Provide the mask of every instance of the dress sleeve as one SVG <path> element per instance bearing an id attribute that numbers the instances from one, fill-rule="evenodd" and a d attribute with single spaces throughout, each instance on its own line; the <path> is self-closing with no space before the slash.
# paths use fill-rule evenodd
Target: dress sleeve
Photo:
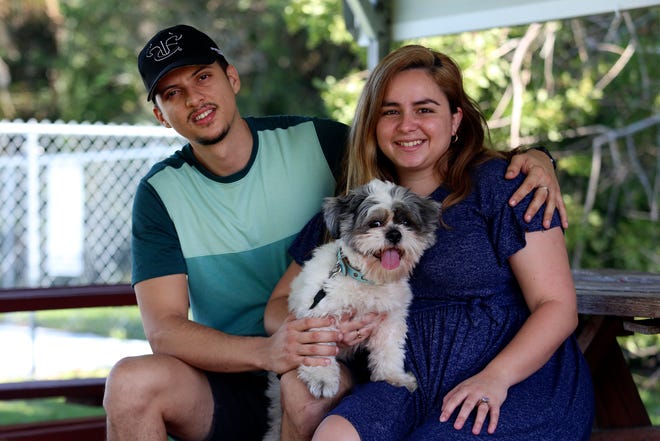
<path id="1" fill-rule="evenodd" d="M 322 244 L 326 230 L 321 211 L 311 219 L 301 231 L 289 248 L 289 253 L 296 263 L 302 266 L 304 263 L 312 257 L 312 253 L 315 248 Z"/>
<path id="2" fill-rule="evenodd" d="M 477 183 L 483 206 L 486 207 L 488 222 L 489 233 L 500 265 L 506 265 L 509 257 L 526 246 L 525 233 L 535 231 L 545 230 L 542 224 L 543 215 L 546 206 L 544 203 L 529 223 L 524 220 L 524 214 L 533 197 L 534 191 L 529 194 L 513 208 L 508 203 L 509 198 L 521 184 L 526 176 L 521 175 L 512 180 L 503 179 L 507 163 L 500 161 L 490 161 L 501 163 L 497 166 L 486 166 L 483 174 Z M 552 218 L 551 227 L 561 227 L 561 222 L 556 209 Z"/>

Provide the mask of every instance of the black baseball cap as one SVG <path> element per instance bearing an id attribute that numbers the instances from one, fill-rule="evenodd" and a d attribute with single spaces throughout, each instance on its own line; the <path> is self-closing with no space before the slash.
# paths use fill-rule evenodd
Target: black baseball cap
<path id="1" fill-rule="evenodd" d="M 219 59 L 226 65 L 227 62 L 222 52 L 214 41 L 207 35 L 191 26 L 180 24 L 160 31 L 151 38 L 138 55 L 138 68 L 148 94 L 147 100 L 152 102 L 155 87 L 160 79 L 167 73 L 176 68 L 192 65 L 208 65 Z"/>

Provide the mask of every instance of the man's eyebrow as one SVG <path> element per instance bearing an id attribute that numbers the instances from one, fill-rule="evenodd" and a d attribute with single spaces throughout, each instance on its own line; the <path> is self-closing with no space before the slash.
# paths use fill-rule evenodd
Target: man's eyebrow
<path id="1" fill-rule="evenodd" d="M 171 84 L 163 84 L 160 88 L 159 86 L 156 93 L 162 94 L 165 91 L 171 88 L 177 87 L 177 85 L 175 82 L 174 84 L 170 83 Z M 200 72 L 209 67 L 208 65 L 200 65 L 198 69 L 194 70 L 189 76 L 190 78 L 194 77 L 200 73 Z"/>

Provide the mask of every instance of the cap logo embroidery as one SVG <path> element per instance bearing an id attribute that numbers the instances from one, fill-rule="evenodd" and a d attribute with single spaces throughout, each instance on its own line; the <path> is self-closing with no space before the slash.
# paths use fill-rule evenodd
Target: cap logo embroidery
<path id="1" fill-rule="evenodd" d="M 160 41 L 154 45 L 150 46 L 148 51 L 147 58 L 154 58 L 155 61 L 159 62 L 164 60 L 170 57 L 176 53 L 176 52 L 183 51 L 183 48 L 177 42 L 182 38 L 181 34 L 177 35 L 171 34 L 168 38 Z"/>

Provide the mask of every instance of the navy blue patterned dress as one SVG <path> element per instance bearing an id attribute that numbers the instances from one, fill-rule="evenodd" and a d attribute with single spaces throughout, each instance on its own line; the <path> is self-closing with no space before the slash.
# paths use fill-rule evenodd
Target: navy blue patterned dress
<path id="1" fill-rule="evenodd" d="M 474 412 L 461 430 L 453 429 L 458 409 L 446 424 L 439 421 L 443 396 L 457 384 L 481 371 L 516 334 L 530 314 L 508 262 L 509 257 L 525 246 L 525 231 L 542 230 L 542 209 L 529 224 L 523 221 L 523 213 L 530 200 L 529 196 L 514 208 L 509 207 L 507 201 L 523 179 L 507 180 L 503 178 L 507 164 L 504 160 L 492 160 L 481 165 L 475 174 L 473 190 L 467 199 L 443 212 L 443 219 L 451 228 L 438 230 L 436 244 L 423 255 L 410 280 L 414 296 L 409 316 L 406 367 L 416 376 L 419 386 L 414 394 L 381 381 L 359 385 L 331 412 L 347 418 L 357 429 L 363 441 L 404 440 L 537 440 L 552 441 L 588 440 L 593 418 L 593 391 L 588 367 L 573 337 L 569 338 L 540 370 L 522 382 L 511 387 L 502 408 L 497 428 L 493 435 L 486 434 L 487 420 L 479 437 L 471 434 Z M 319 236 L 309 230 L 319 229 L 311 224 L 291 250 L 293 257 L 301 264 Z M 430 196 L 441 202 L 449 193 L 440 187 Z M 560 226 L 559 218 L 555 212 L 552 226 Z"/>

